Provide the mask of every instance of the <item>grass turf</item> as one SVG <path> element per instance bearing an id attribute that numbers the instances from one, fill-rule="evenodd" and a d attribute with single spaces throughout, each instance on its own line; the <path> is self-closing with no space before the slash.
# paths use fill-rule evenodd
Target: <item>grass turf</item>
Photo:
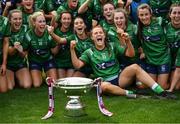
<path id="1" fill-rule="evenodd" d="M 0 93 L 0 123 L 180 123 L 179 112 L 180 114 L 180 100 L 170 100 L 148 99 L 128 99 L 122 96 L 103 96 L 104 103 L 109 110 L 115 114 L 111 117 L 107 117 L 101 114 L 98 108 L 97 104 L 96 95 L 96 91 L 93 89 L 88 93 L 83 96 L 82 99 L 86 106 L 86 110 L 87 116 L 79 117 L 75 118 L 65 117 L 64 114 L 64 108 L 67 101 L 67 97 L 64 94 L 62 90 L 58 89 L 54 89 L 55 103 L 55 111 L 54 116 L 47 120 L 41 120 L 41 117 L 45 115 L 47 111 L 48 107 L 48 92 L 47 87 L 48 86 L 44 85 L 39 88 L 23 89 L 17 88 L 13 90 L 6 93 Z M 180 98 L 180 91 L 176 91 L 176 95 Z"/>

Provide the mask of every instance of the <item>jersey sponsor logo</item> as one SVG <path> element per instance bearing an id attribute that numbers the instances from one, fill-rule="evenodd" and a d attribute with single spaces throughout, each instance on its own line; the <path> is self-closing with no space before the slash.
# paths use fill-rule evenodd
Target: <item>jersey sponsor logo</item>
<path id="1" fill-rule="evenodd" d="M 180 40 L 172 43 L 169 43 L 169 47 L 172 48 L 179 48 L 180 46 Z"/>
<path id="2" fill-rule="evenodd" d="M 47 54 L 49 52 L 45 49 L 35 49 L 37 50 L 32 50 L 34 54 L 42 56 Z"/>
<path id="3" fill-rule="evenodd" d="M 152 40 L 152 42 L 156 41 L 160 41 L 161 39 L 159 35 L 155 35 L 157 36 L 143 36 L 144 41 L 151 42 Z"/>
<path id="4" fill-rule="evenodd" d="M 153 13 L 156 14 L 167 13 L 169 10 L 166 8 L 157 8 L 153 10 Z"/>
<path id="5" fill-rule="evenodd" d="M 110 61 L 97 64 L 96 65 L 97 68 L 101 70 L 103 70 L 107 68 L 111 67 L 116 64 L 115 60 L 112 60 Z"/>

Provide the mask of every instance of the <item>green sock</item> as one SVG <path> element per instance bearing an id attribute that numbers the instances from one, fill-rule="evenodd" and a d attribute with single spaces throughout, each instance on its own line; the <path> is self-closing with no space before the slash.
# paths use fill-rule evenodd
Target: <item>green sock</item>
<path id="1" fill-rule="evenodd" d="M 151 88 L 154 92 L 159 94 L 160 93 L 164 91 L 164 89 L 158 84 L 157 83 L 153 84 L 153 86 Z"/>
<path id="2" fill-rule="evenodd" d="M 130 94 L 134 94 L 134 92 L 130 90 L 126 90 L 126 96 L 128 96 Z"/>

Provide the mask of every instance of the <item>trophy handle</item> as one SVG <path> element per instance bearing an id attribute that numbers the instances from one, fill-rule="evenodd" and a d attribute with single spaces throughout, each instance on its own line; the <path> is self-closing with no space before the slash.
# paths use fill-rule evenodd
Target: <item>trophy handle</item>
<path id="1" fill-rule="evenodd" d="M 97 95 L 98 105 L 99 109 L 101 112 L 103 114 L 110 117 L 111 115 L 112 117 L 113 113 L 107 110 L 104 104 L 102 97 L 102 92 L 101 88 L 102 78 L 98 78 L 94 80 L 94 84 L 96 85 Z"/>
<path id="2" fill-rule="evenodd" d="M 54 112 L 54 99 L 53 90 L 53 86 L 55 83 L 53 82 L 55 82 L 53 78 L 49 77 L 46 78 L 46 82 L 48 85 L 48 90 L 49 102 L 49 106 L 47 114 L 43 117 L 40 119 L 44 119 L 42 120 L 50 118 L 53 114 Z"/>

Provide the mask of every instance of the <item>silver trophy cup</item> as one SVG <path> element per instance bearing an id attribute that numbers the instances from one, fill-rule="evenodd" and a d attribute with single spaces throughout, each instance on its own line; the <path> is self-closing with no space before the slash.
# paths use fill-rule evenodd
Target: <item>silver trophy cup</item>
<path id="1" fill-rule="evenodd" d="M 69 99 L 69 100 L 66 105 L 65 110 L 65 115 L 69 117 L 77 117 L 86 115 L 85 108 L 85 103 L 84 105 L 80 99 L 80 98 L 92 88 L 93 80 L 88 78 L 76 77 L 71 77 L 67 78 L 62 78 L 55 81 L 55 87 L 62 89 L 63 89 L 65 93 Z"/>

